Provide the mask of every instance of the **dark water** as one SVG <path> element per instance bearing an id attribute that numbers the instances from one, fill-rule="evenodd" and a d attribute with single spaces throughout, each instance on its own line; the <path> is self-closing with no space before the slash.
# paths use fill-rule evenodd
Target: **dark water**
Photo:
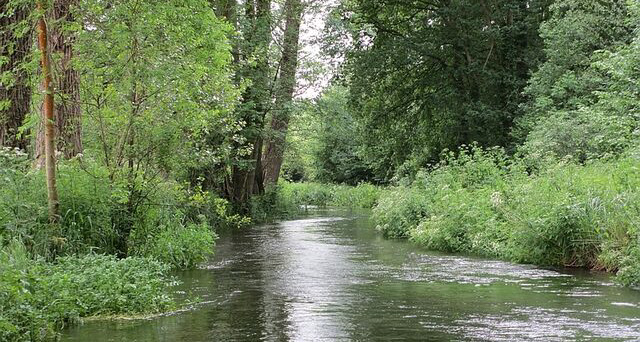
<path id="1" fill-rule="evenodd" d="M 427 252 L 406 242 L 384 240 L 372 228 L 366 215 L 335 211 L 319 213 L 313 217 L 226 234 L 219 240 L 215 258 L 203 269 L 179 274 L 183 290 L 190 290 L 204 301 L 194 309 L 150 320 L 115 322 L 92 322 L 66 331 L 63 341 L 186 341 L 193 342 L 216 341 L 419 341 L 597 341 L 640 340 L 640 292 L 615 286 L 608 276 L 560 272 L 502 262 Z"/>

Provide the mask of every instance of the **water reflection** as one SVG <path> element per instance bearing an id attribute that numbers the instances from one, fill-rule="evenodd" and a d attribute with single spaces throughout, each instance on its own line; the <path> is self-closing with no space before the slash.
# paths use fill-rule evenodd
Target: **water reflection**
<path id="1" fill-rule="evenodd" d="M 640 292 L 615 287 L 605 275 L 570 274 L 523 265 L 426 252 L 408 243 L 382 239 L 372 228 L 365 214 L 335 212 L 328 215 L 307 218 L 225 234 L 218 243 L 216 257 L 202 269 L 178 274 L 184 283 L 179 290 L 201 297 L 202 303 L 193 310 L 146 321 L 89 323 L 66 332 L 63 341 L 257 341 L 385 341 L 392 340 L 441 341 L 446 340 L 503 341 L 640 340 Z"/>

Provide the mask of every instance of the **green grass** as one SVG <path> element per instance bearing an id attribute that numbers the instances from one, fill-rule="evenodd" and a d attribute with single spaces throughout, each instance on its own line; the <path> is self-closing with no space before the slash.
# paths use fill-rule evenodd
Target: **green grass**
<path id="1" fill-rule="evenodd" d="M 306 205 L 313 205 L 323 207 L 330 206 L 354 208 L 371 208 L 376 205 L 381 193 L 381 188 L 368 184 L 361 184 L 357 186 L 338 185 L 314 183 L 290 183 L 286 182 L 281 184 L 279 193 L 285 201 L 297 206 Z"/>
<path id="2" fill-rule="evenodd" d="M 0 341 L 51 341 L 57 339 L 57 332 L 66 325 L 74 322 L 83 317 L 148 314 L 168 311 L 176 306 L 167 292 L 173 281 L 168 275 L 169 265 L 151 259 L 134 257 L 118 260 L 114 256 L 90 255 L 79 257 L 62 257 L 54 263 L 32 260 L 23 244 L 15 240 L 0 250 Z"/>
<path id="3" fill-rule="evenodd" d="M 517 161 L 509 162 L 501 152 L 476 150 L 449 160 L 431 172 L 420 174 L 411 187 L 399 187 L 383 193 L 373 215 L 379 229 L 390 237 L 405 238 L 431 249 L 499 258 L 517 262 L 553 266 L 583 267 L 617 272 L 619 280 L 626 285 L 640 285 L 640 241 L 638 235 L 640 224 L 640 158 L 631 155 L 615 160 L 601 160 L 582 165 L 560 163 L 534 175 L 528 175 Z"/>

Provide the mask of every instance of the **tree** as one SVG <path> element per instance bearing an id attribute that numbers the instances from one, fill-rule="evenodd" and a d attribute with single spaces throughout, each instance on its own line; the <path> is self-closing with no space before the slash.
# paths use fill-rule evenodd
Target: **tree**
<path id="1" fill-rule="evenodd" d="M 361 142 L 358 135 L 359 127 L 350 110 L 348 102 L 349 96 L 347 87 L 337 85 L 330 85 L 316 100 L 297 101 L 294 110 L 287 135 L 287 145 L 283 166 L 283 177 L 290 181 L 310 180 L 316 182 L 354 185 L 372 180 L 371 172 L 360 156 Z"/>
<path id="2" fill-rule="evenodd" d="M 72 65 L 74 55 L 73 48 L 76 33 L 75 22 L 72 11 L 78 0 L 54 0 L 52 8 L 48 15 L 49 21 L 54 23 L 50 36 L 50 46 L 53 59 L 54 88 L 56 89 L 56 104 L 54 108 L 54 122 L 56 133 L 56 150 L 62 152 L 65 158 L 72 158 L 83 151 L 82 136 L 82 124 L 79 81 L 78 73 Z M 42 159 L 44 155 L 44 131 L 40 129 L 36 142 L 36 163 L 42 165 Z"/>
<path id="3" fill-rule="evenodd" d="M 538 35 L 539 24 L 548 17 L 549 0 L 525 1 L 515 0 L 481 1 L 474 0 L 454 1 L 439 0 L 429 1 L 356 0 L 348 3 L 341 16 L 349 22 L 353 50 L 347 54 L 346 72 L 352 98 L 353 111 L 364 130 L 362 135 L 365 140 L 364 157 L 373 165 L 379 181 L 388 181 L 406 163 L 424 166 L 438 160 L 441 150 L 456 148 L 460 145 L 476 141 L 485 146 L 508 146 L 512 144 L 511 129 L 523 99 L 522 94 L 530 70 L 535 69 L 542 59 L 542 41 Z"/>
<path id="4" fill-rule="evenodd" d="M 271 0 L 258 0 L 256 1 L 248 1 L 245 5 L 245 22 L 242 28 L 244 35 L 244 40 L 239 43 L 238 51 L 245 57 L 239 60 L 239 74 L 250 83 L 244 91 L 241 103 L 238 108 L 240 118 L 245 122 L 245 126 L 241 133 L 244 141 L 237 145 L 238 151 L 247 151 L 238 155 L 227 184 L 227 197 L 240 208 L 246 207 L 249 199 L 252 195 L 264 192 L 262 177 L 262 152 L 264 119 L 270 106 L 271 100 L 270 84 L 271 72 L 269 65 L 269 51 L 271 40 Z M 243 150 L 242 145 L 248 147 Z"/>
<path id="5" fill-rule="evenodd" d="M 540 26 L 540 34 L 544 41 L 545 62 L 533 73 L 524 92 L 528 100 L 522 104 L 522 109 L 525 114 L 519 122 L 517 137 L 523 139 L 539 120 L 550 116 L 559 111 L 575 110 L 592 104 L 598 99 L 594 91 L 601 88 L 605 80 L 590 66 L 596 57 L 594 51 L 610 49 L 628 42 L 633 37 L 628 18 L 628 7 L 625 0 L 587 2 L 578 0 L 556 0 L 550 9 L 550 18 Z"/>
<path id="6" fill-rule="evenodd" d="M 28 73 L 23 65 L 28 61 L 30 55 L 32 43 L 32 32 L 28 18 L 33 9 L 30 4 L 16 3 L 7 0 L 3 0 L 0 5 L 0 55 L 0 102 L 0 146 L 6 146 L 26 150 L 29 144 L 27 134 L 20 134 L 20 129 L 30 110 L 32 88 L 31 90 Z"/>
<path id="7" fill-rule="evenodd" d="M 270 127 L 270 134 L 267 136 L 263 160 L 264 172 L 264 180 L 266 184 L 276 184 L 278 180 L 283 161 L 287 130 L 290 118 L 291 106 L 296 85 L 296 76 L 298 64 L 298 57 L 300 28 L 303 10 L 303 6 L 301 0 L 287 0 L 285 3 L 285 16 L 286 24 L 284 32 L 282 57 L 279 64 L 280 72 L 275 95 L 276 95 L 274 110 L 271 114 Z"/>
<path id="8" fill-rule="evenodd" d="M 54 91 L 52 87 L 52 80 L 50 60 L 50 53 L 48 39 L 48 30 L 42 0 L 37 2 L 37 8 L 39 12 L 38 29 L 38 40 L 41 58 L 41 65 L 43 77 L 43 85 L 44 99 L 42 113 L 43 111 L 44 133 L 44 148 L 47 188 L 48 192 L 48 199 L 49 219 L 50 223 L 57 223 L 59 215 L 59 203 L 56 182 L 55 139 L 54 118 Z"/>
<path id="9" fill-rule="evenodd" d="M 77 58 L 77 66 L 83 80 L 81 90 L 86 122 L 84 143 L 89 151 L 97 151 L 90 156 L 106 169 L 112 187 L 119 192 L 111 216 L 111 224 L 119 237 L 116 247 L 121 255 L 127 255 L 129 236 L 151 205 L 148 200 L 169 177 L 196 182 L 203 174 L 191 175 L 193 170 L 228 170 L 231 147 L 229 141 L 236 135 L 240 125 L 234 114 L 235 101 L 240 95 L 231 82 L 230 68 L 231 56 L 228 38 L 229 26 L 216 18 L 207 0 L 126 0 L 115 2 L 103 0 L 84 0 L 78 13 L 83 13 L 82 23 L 89 28 L 82 31 L 74 47 Z"/>

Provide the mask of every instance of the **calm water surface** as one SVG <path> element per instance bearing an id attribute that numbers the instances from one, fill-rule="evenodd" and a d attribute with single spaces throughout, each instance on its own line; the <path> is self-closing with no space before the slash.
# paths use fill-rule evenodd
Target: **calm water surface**
<path id="1" fill-rule="evenodd" d="M 327 210 L 306 218 L 224 234 L 218 242 L 215 257 L 203 269 L 177 274 L 182 282 L 177 294 L 189 291 L 203 302 L 190 310 L 154 319 L 118 322 L 91 322 L 66 331 L 63 341 L 103 342 L 110 341 L 186 341 L 193 342 L 226 341 L 525 341 L 640 341 L 640 292 L 615 286 L 610 278 L 603 275 L 547 270 L 531 266 L 428 252 L 406 242 L 385 240 L 376 233 L 366 214 Z"/>

